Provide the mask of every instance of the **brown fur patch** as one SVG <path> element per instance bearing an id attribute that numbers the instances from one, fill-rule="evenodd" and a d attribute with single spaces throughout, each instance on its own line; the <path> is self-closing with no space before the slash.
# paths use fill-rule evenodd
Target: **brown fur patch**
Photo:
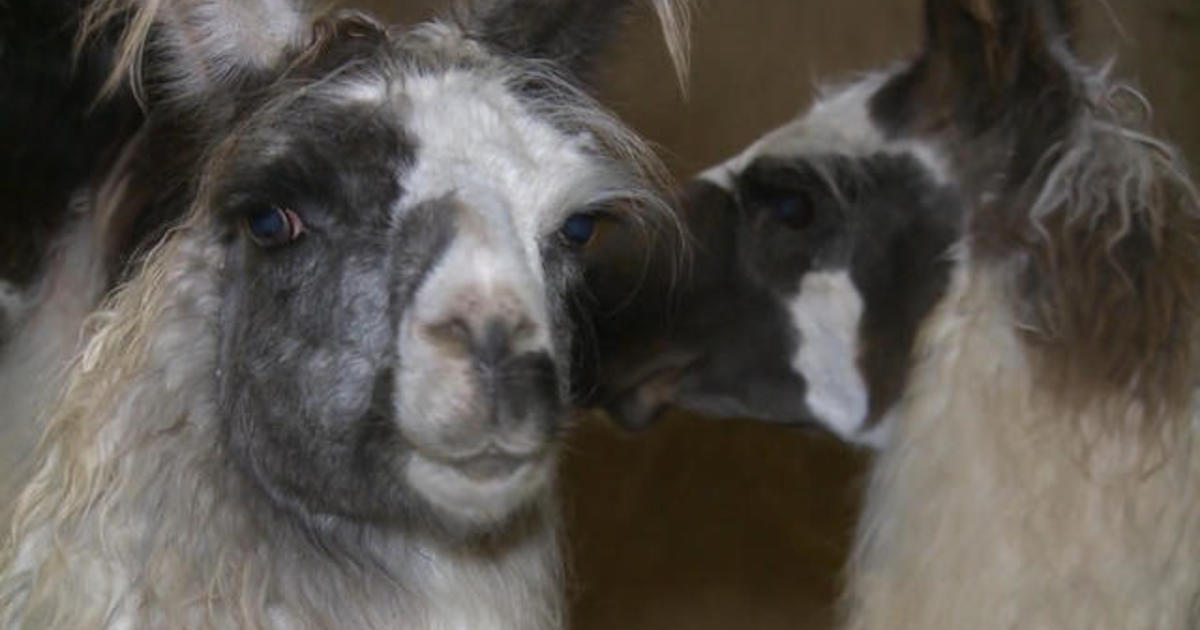
<path id="1" fill-rule="evenodd" d="M 1015 278 L 1018 300 L 1017 313 L 1026 327 L 1026 338 L 1036 350 L 1043 384 L 1074 410 L 1093 404 L 1116 405 L 1109 410 L 1123 418 L 1135 406 L 1151 428 L 1155 419 L 1175 415 L 1189 406 L 1197 368 L 1197 293 L 1200 289 L 1200 212 L 1195 189 L 1165 145 L 1131 136 L 1126 129 L 1094 129 L 1093 133 L 1106 134 L 1076 166 L 1068 166 L 1063 181 L 1047 183 L 1047 192 L 1063 186 L 1068 194 L 1047 210 L 1043 218 L 1031 217 L 1026 225 L 1028 238 L 1009 251 L 1021 264 Z"/>
<path id="2" fill-rule="evenodd" d="M 1198 358 L 1196 301 L 1200 287 L 1200 198 L 1175 149 L 1148 134 L 1147 106 L 1137 93 L 1081 66 L 1070 53 L 1071 1 L 930 0 L 926 6 L 927 48 L 917 63 L 882 90 L 871 106 L 892 133 L 936 139 L 952 158 L 958 179 L 972 204 L 968 228 L 973 265 L 1001 265 L 1008 273 L 1014 314 L 1032 351 L 1039 384 L 1074 415 L 1098 409 L 1115 423 L 1153 428 L 1190 404 Z"/>

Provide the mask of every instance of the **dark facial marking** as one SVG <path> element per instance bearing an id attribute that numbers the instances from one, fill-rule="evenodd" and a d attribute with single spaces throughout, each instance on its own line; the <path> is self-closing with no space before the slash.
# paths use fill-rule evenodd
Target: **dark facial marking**
<path id="1" fill-rule="evenodd" d="M 534 418 L 541 430 L 548 434 L 552 433 L 564 411 L 557 367 L 548 352 L 525 353 L 508 358 L 489 370 L 483 378 L 492 397 L 491 403 L 494 421 L 499 426 L 513 425 Z"/>
<path id="2" fill-rule="evenodd" d="M 583 364 L 591 367 L 589 382 L 597 384 L 587 399 L 607 408 L 615 419 L 630 428 L 644 427 L 671 404 L 719 417 L 752 416 L 784 421 L 792 419 L 803 406 L 804 386 L 789 367 L 794 347 L 793 333 L 782 304 L 742 271 L 738 254 L 740 210 L 732 193 L 708 182 L 697 179 L 685 191 L 683 209 L 694 240 L 694 254 L 684 271 L 677 268 L 668 247 L 651 247 L 634 239 L 641 233 L 624 231 L 592 252 L 586 270 L 599 356 L 580 358 Z M 649 260 L 629 260 L 628 251 L 648 251 Z"/>
<path id="3" fill-rule="evenodd" d="M 859 196 L 857 207 L 867 225 L 855 249 L 850 275 L 864 300 L 864 315 L 860 330 L 861 352 L 859 363 L 867 384 L 870 398 L 869 421 L 874 422 L 896 402 L 906 382 L 915 338 L 926 316 L 945 293 L 952 265 L 949 250 L 962 234 L 963 202 L 955 190 L 936 185 L 925 169 L 912 157 L 876 156 L 865 160 L 860 169 L 869 174 L 872 189 Z"/>
<path id="4" fill-rule="evenodd" d="M 436 201 L 407 210 L 398 222 L 391 217 L 400 192 L 396 182 L 413 151 L 385 119 L 364 118 L 363 111 L 333 111 L 325 122 L 313 104 L 297 103 L 300 110 L 283 125 L 275 123 L 248 134 L 245 162 L 235 156 L 230 170 L 238 174 L 216 198 L 221 219 L 234 226 L 245 210 L 273 204 L 294 208 L 309 230 L 299 241 L 264 249 L 247 237 L 230 248 L 221 325 L 220 404 L 234 461 L 281 507 L 305 516 L 336 515 L 354 519 L 385 520 L 421 512 L 398 474 L 408 451 L 394 423 L 393 367 L 398 322 L 426 271 L 436 262 L 455 232 L 447 202 Z M 286 145 L 289 150 L 263 164 L 253 150 L 256 132 L 263 141 Z M 295 134 L 282 140 L 273 134 Z"/>
<path id="5" fill-rule="evenodd" d="M 853 162 L 835 157 L 819 157 L 809 160 L 789 160 L 777 158 L 760 158 L 737 177 L 738 200 L 742 214 L 739 224 L 739 251 L 745 270 L 771 291 L 780 295 L 791 295 L 796 291 L 800 277 L 812 270 L 845 267 L 853 246 L 853 216 L 845 207 L 857 184 L 852 176 Z"/>

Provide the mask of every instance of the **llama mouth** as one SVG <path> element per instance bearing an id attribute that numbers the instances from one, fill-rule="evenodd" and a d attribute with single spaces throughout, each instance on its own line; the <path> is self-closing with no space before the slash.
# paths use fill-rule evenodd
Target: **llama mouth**
<path id="1" fill-rule="evenodd" d="M 406 467 L 407 481 L 423 496 L 446 515 L 468 523 L 489 523 L 504 519 L 520 507 L 529 503 L 549 484 L 553 474 L 552 458 L 543 450 L 521 455 L 509 453 L 493 447 L 465 458 L 450 459 L 431 455 L 421 451 L 414 452 Z"/>
<path id="2" fill-rule="evenodd" d="M 498 482 L 518 474 L 526 467 L 535 466 L 544 459 L 546 448 L 533 448 L 526 450 L 511 449 L 494 443 L 467 452 L 459 453 L 438 452 L 438 449 L 416 448 L 414 453 L 416 457 L 474 482 L 481 483 Z"/>
<path id="3" fill-rule="evenodd" d="M 452 465 L 463 475 L 475 481 L 482 482 L 509 477 L 517 473 L 522 466 L 530 462 L 533 457 L 512 455 L 494 449 L 490 449 L 482 454 L 462 460 L 453 461 Z"/>
<path id="4" fill-rule="evenodd" d="M 616 422 L 629 430 L 637 430 L 649 427 L 673 405 L 678 403 L 680 384 L 684 377 L 700 360 L 699 356 L 686 355 L 668 359 L 641 371 L 617 387 L 615 392 L 602 403 Z"/>
<path id="5" fill-rule="evenodd" d="M 441 469 L 443 473 L 458 478 L 461 483 L 498 486 L 529 475 L 531 470 L 538 468 L 546 461 L 547 450 L 543 448 L 536 448 L 528 450 L 514 450 L 494 444 L 465 453 L 448 454 L 419 448 L 414 452 L 415 458 L 422 461 L 427 465 Z"/>

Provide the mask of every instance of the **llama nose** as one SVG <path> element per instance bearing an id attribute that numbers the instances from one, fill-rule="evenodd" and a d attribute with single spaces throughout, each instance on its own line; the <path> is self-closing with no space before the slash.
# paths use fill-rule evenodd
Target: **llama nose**
<path id="1" fill-rule="evenodd" d="M 539 350 L 537 341 L 538 333 L 536 324 L 528 317 L 518 313 L 502 315 L 485 312 L 454 313 L 427 326 L 429 337 L 449 352 L 468 355 L 483 366 L 495 367 L 501 365 L 509 358 L 522 353 Z"/>

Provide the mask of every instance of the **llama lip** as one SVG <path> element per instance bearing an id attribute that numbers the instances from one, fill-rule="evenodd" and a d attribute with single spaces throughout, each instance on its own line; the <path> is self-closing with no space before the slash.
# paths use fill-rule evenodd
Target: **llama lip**
<path id="1" fill-rule="evenodd" d="M 505 480 L 515 476 L 539 462 L 544 451 L 539 449 L 523 452 L 514 451 L 493 445 L 491 445 L 471 453 L 454 455 L 432 453 L 424 449 L 418 449 L 417 453 L 421 458 L 446 469 L 470 481 L 483 484 Z"/>
<path id="2" fill-rule="evenodd" d="M 484 481 L 508 477 L 516 473 L 520 467 L 530 461 L 530 457 L 521 457 L 507 454 L 494 450 L 490 450 L 482 454 L 463 460 L 455 461 L 454 465 L 461 474 L 475 481 Z"/>
<path id="3" fill-rule="evenodd" d="M 534 500 L 540 490 L 548 485 L 553 473 L 553 467 L 547 464 L 554 459 L 544 456 L 546 452 L 541 450 L 527 455 L 515 455 L 492 447 L 479 453 L 463 458 L 450 458 L 433 456 L 422 451 L 415 452 L 406 465 L 406 478 L 414 489 L 447 516 L 469 523 L 486 523 L 505 518 L 518 508 Z"/>

